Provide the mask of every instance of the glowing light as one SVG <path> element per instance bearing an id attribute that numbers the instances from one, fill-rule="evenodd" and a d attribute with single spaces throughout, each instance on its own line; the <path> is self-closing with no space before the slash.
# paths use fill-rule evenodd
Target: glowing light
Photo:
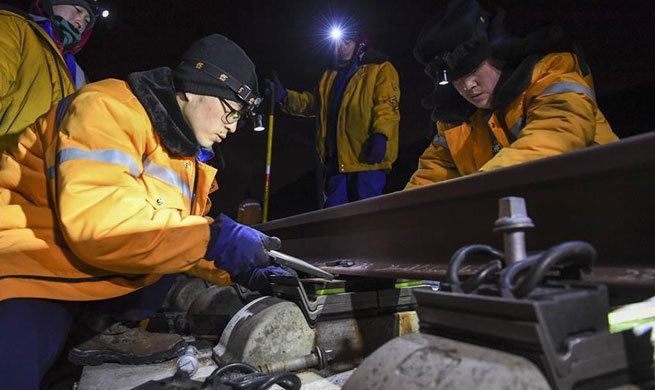
<path id="1" fill-rule="evenodd" d="M 449 84 L 448 78 L 447 75 L 447 71 L 445 70 L 443 70 L 442 80 L 441 81 L 440 80 L 438 84 L 443 86 Z"/>
<path id="2" fill-rule="evenodd" d="M 265 130 L 265 127 L 263 126 L 262 115 L 260 114 L 255 114 L 253 118 L 253 130 L 257 132 L 260 132 Z"/>
<path id="3" fill-rule="evenodd" d="M 101 17 L 105 18 L 109 17 L 110 12 L 108 11 L 110 10 L 104 9 L 100 12 Z"/>
<path id="4" fill-rule="evenodd" d="M 333 40 L 338 40 L 342 37 L 343 33 L 341 29 L 338 27 L 333 27 L 330 32 L 330 35 Z"/>
<path id="5" fill-rule="evenodd" d="M 326 15 L 318 18 L 317 23 L 317 27 L 311 31 L 312 40 L 316 42 L 316 48 L 321 51 L 326 50 L 333 51 L 344 39 L 348 39 L 349 34 L 354 25 L 353 18 L 335 15 L 335 16 Z"/>

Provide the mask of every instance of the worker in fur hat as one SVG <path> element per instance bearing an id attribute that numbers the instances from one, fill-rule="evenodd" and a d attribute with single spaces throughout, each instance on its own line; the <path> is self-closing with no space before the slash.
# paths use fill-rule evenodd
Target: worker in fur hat
<path id="1" fill-rule="evenodd" d="M 414 54 L 436 85 L 433 93 L 422 100 L 423 105 L 432 110 L 432 118 L 437 123 L 437 134 L 419 160 L 418 168 L 406 185 L 408 189 L 474 173 L 488 171 L 618 140 L 596 103 L 591 76 L 582 56 L 560 28 L 549 25 L 522 37 L 511 36 L 504 29 L 502 11 L 493 15 L 483 9 L 476 0 L 453 0 L 424 26 L 418 38 Z"/>

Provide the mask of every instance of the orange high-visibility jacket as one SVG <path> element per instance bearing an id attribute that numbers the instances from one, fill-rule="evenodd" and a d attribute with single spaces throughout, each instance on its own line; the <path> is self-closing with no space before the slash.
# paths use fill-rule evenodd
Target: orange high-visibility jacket
<path id="1" fill-rule="evenodd" d="M 75 91 L 75 85 L 64 58 L 51 38 L 38 24 L 12 11 L 0 9 L 0 152 L 14 142 L 20 132 L 49 110 L 55 102 Z M 83 74 L 80 68 L 77 73 Z"/>
<path id="2" fill-rule="evenodd" d="M 208 193 L 218 188 L 214 180 L 216 169 L 193 158 L 174 154 L 165 147 L 148 114 L 126 82 L 110 79 L 85 86 L 73 96 L 57 132 L 54 125 L 59 103 L 21 134 L 18 145 L 5 151 L 0 158 L 0 300 L 17 297 L 48 298 L 62 300 L 96 300 L 123 295 L 155 282 L 164 274 L 186 271 L 199 275 L 206 271 L 215 274 L 213 279 L 230 283 L 228 274 L 213 267 L 213 263 L 202 260 L 210 236 L 209 219 L 203 216 L 209 208 Z"/>
<path id="3" fill-rule="evenodd" d="M 474 173 L 492 170 L 618 140 L 596 103 L 590 76 L 583 77 L 577 57 L 570 53 L 553 53 L 544 57 L 534 66 L 529 86 L 510 104 L 490 114 L 478 109 L 468 121 L 458 126 L 450 126 L 437 121 L 437 134 L 419 160 L 418 167 L 405 188 L 408 189 Z M 494 155 L 492 133 L 501 149 Z"/>

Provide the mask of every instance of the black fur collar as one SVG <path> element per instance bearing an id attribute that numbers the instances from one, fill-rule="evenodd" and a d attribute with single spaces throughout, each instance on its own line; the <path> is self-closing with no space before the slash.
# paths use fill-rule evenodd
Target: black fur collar
<path id="1" fill-rule="evenodd" d="M 372 48 L 368 48 L 364 53 L 360 54 L 360 65 L 369 64 L 381 64 L 388 60 L 388 56 L 385 54 Z M 334 70 L 338 70 L 338 67 L 336 58 L 333 58 L 328 68 Z M 347 64 L 351 64 L 352 60 L 347 63 Z M 350 65 L 345 66 L 349 67 Z"/>
<path id="2" fill-rule="evenodd" d="M 531 55 L 523 60 L 516 68 L 507 71 L 503 71 L 493 94 L 490 112 L 504 107 L 513 101 L 529 87 L 535 65 L 542 59 L 543 55 Z"/>
<path id="3" fill-rule="evenodd" d="M 388 56 L 383 53 L 372 48 L 365 51 L 361 59 L 360 64 L 380 64 L 388 60 Z"/>
<path id="4" fill-rule="evenodd" d="M 171 151 L 176 154 L 186 156 L 196 156 L 200 148 L 191 129 L 186 122 L 181 112 L 175 96 L 175 91 L 171 69 L 164 67 L 147 71 L 133 73 L 128 76 L 127 81 L 133 92 L 142 104 L 163 144 Z"/>

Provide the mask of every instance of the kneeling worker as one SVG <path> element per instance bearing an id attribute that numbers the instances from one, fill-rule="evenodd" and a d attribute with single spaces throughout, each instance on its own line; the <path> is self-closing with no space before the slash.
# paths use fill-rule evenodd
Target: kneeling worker
<path id="1" fill-rule="evenodd" d="M 172 281 L 172 274 L 188 271 L 197 275 L 200 267 L 255 290 L 267 286 L 270 274 L 285 272 L 269 265 L 266 250 L 279 248 L 280 240 L 235 222 L 223 215 L 214 221 L 203 216 L 209 210 L 208 193 L 216 187 L 214 179 L 217 170 L 203 162 L 212 157 L 212 146 L 236 131 L 238 119 L 249 116 L 260 102 L 254 64 L 242 49 L 222 35 L 212 35 L 193 43 L 176 69 L 162 68 L 131 74 L 126 81 L 110 79 L 88 85 L 56 105 L 23 133 L 17 144 L 0 155 L 0 365 L 0 383 L 7 389 L 38 389 L 40 379 L 64 347 L 72 322 L 88 310 L 115 313 L 118 321 L 138 321 L 159 308 Z M 170 358 L 184 346 L 178 335 L 154 334 L 149 340 L 141 328 L 107 327 L 72 349 L 69 356 L 75 361 L 97 364 L 104 359 L 134 363 Z"/>
<path id="2" fill-rule="evenodd" d="M 428 22 L 419 35 L 414 53 L 436 84 L 434 92 L 423 100 L 423 105 L 432 109 L 432 117 L 437 123 L 437 135 L 420 158 L 418 168 L 405 188 L 408 189 L 478 172 L 488 171 L 618 140 L 597 105 L 588 68 L 559 29 L 552 26 L 534 32 L 523 38 L 509 36 L 502 27 L 502 13 L 493 17 L 483 10 L 475 0 L 457 0 L 449 3 L 445 11 Z"/>

